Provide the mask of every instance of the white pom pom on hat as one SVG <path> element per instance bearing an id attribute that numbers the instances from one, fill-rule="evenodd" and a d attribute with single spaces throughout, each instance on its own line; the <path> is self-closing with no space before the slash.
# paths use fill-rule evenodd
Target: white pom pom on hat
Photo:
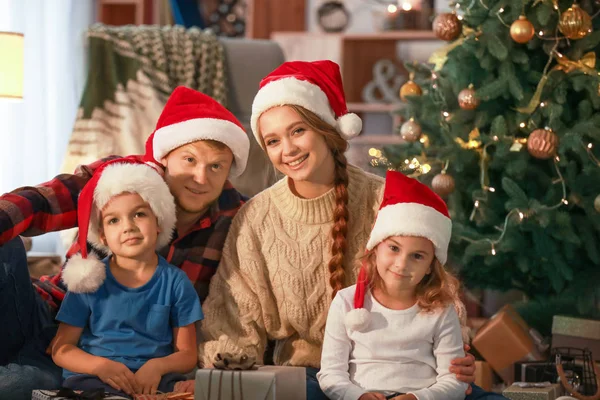
<path id="1" fill-rule="evenodd" d="M 349 113 L 342 116 L 337 119 L 337 130 L 347 141 L 359 135 L 362 129 L 362 121 L 359 116 L 353 113 Z"/>
<path id="2" fill-rule="evenodd" d="M 329 60 L 321 60 L 312 62 L 298 61 L 285 62 L 273 71 L 262 80 L 252 105 L 251 126 L 258 143 L 262 143 L 258 130 L 258 120 L 263 113 L 274 107 L 288 105 L 295 105 L 300 106 L 314 113 L 337 130 L 344 139 L 349 140 L 359 135 L 362 129 L 362 121 L 358 115 L 348 112 L 339 65 Z"/>
<path id="3" fill-rule="evenodd" d="M 370 312 L 364 308 L 364 297 L 369 284 L 367 274 L 367 265 L 365 260 L 361 267 L 357 280 L 354 298 L 354 309 L 347 313 L 344 319 L 344 323 L 348 330 L 362 332 L 368 327 L 371 317 Z"/>

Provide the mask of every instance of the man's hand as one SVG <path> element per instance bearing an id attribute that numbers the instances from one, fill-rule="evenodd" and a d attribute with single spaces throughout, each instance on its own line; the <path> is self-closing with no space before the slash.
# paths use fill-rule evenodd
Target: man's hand
<path id="1" fill-rule="evenodd" d="M 152 359 L 144 364 L 135 374 L 135 380 L 136 380 L 140 390 L 137 394 L 155 394 L 161 381 L 162 375 L 161 371 L 156 360 Z"/>
<path id="2" fill-rule="evenodd" d="M 94 371 L 94 375 L 98 376 L 99 379 L 113 388 L 124 392 L 131 395 L 139 393 L 139 388 L 134 375 L 128 367 L 121 363 L 107 359 L 104 359 L 98 367 Z"/>
<path id="3" fill-rule="evenodd" d="M 386 400 L 386 396 L 381 393 L 377 392 L 367 392 L 369 393 L 364 393 L 364 394 L 360 396 L 358 400 Z"/>
<path id="4" fill-rule="evenodd" d="M 456 375 L 457 379 L 465 383 L 469 384 L 466 393 L 467 395 L 471 393 L 472 390 L 471 385 L 475 380 L 475 373 L 476 369 L 475 364 L 475 359 L 473 355 L 467 352 L 471 349 L 469 345 L 465 344 L 464 348 L 466 356 L 462 358 L 458 358 L 451 361 L 452 365 L 449 370 Z"/>

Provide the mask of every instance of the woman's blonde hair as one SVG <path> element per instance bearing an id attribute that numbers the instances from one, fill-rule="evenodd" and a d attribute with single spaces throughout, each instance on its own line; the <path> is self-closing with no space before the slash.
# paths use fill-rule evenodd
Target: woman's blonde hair
<path id="1" fill-rule="evenodd" d="M 459 296 L 460 292 L 460 283 L 457 278 L 447 271 L 441 263 L 434 257 L 431 266 L 431 272 L 423 277 L 416 288 L 417 305 L 426 312 L 430 312 L 440 308 L 444 308 L 451 304 L 459 307 L 464 308 Z M 375 248 L 364 256 L 363 261 L 366 268 L 367 275 L 370 288 L 382 288 L 382 281 L 377 271 Z M 463 312 L 464 311 L 457 309 L 460 319 Z"/>
<path id="2" fill-rule="evenodd" d="M 328 268 L 330 273 L 329 283 L 333 290 L 332 298 L 335 297 L 336 293 L 344 287 L 345 278 L 344 261 L 347 244 L 346 235 L 347 237 L 349 213 L 347 208 L 348 200 L 348 185 L 347 160 L 344 154 L 348 147 L 348 142 L 337 132 L 336 128 L 327 123 L 314 113 L 298 105 L 286 105 L 296 112 L 310 129 L 323 136 L 327 145 L 331 151 L 334 159 L 335 168 L 334 173 L 334 183 L 336 204 L 334 210 L 334 223 L 331 233 L 332 239 L 331 254 L 331 258 L 328 264 Z M 266 148 L 261 135 L 259 134 L 262 147 Z"/>

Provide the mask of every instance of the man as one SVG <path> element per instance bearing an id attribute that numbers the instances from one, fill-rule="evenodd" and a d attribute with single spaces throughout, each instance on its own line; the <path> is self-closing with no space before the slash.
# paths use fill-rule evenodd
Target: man
<path id="1" fill-rule="evenodd" d="M 232 219 L 244 202 L 244 197 L 232 187 L 227 179 L 239 176 L 245 170 L 250 146 L 249 139 L 240 122 L 226 109 L 210 97 L 185 87 L 178 87 L 173 92 L 161 114 L 154 132 L 147 141 L 144 161 L 164 166 L 164 177 L 177 203 L 177 220 L 175 232 L 169 245 L 160 250 L 160 254 L 187 273 L 202 302 L 207 295 L 209 282 L 219 263 L 224 242 Z M 104 163 L 106 159 L 78 168 L 74 175 L 64 174 L 36 187 L 23 187 L 0 197 L 0 308 L 3 312 L 0 328 L 0 337 L 5 338 L 0 343 L 0 399 L 30 399 L 32 389 L 55 388 L 60 385 L 61 370 L 52 361 L 46 350 L 56 332 L 54 317 L 66 292 L 59 276 L 43 277 L 31 284 L 28 272 L 25 251 L 18 235 L 30 236 L 77 227 L 77 196 L 97 167 Z M 79 251 L 79 246 L 75 242 L 67 253 L 67 258 Z"/>

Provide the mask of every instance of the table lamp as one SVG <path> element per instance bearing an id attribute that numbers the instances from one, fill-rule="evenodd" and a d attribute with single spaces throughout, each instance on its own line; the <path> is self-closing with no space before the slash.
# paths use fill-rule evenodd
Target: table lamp
<path id="1" fill-rule="evenodd" d="M 0 32 L 0 98 L 19 99 L 23 99 L 24 52 L 24 37 L 22 33 L 8 32 Z"/>

